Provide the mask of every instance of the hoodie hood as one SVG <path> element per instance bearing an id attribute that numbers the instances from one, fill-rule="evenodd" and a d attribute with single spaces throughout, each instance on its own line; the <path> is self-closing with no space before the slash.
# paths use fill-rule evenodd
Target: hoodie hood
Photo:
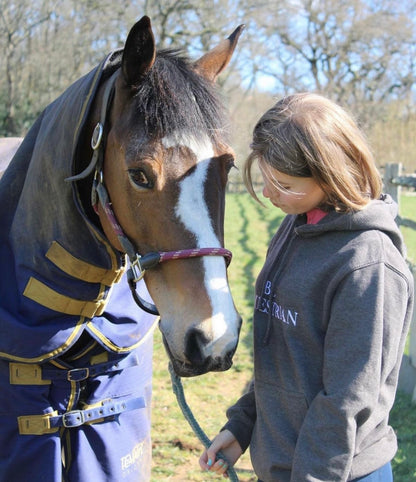
<path id="1" fill-rule="evenodd" d="M 399 228 L 395 221 L 398 214 L 398 205 L 393 200 L 390 195 L 382 195 L 379 200 L 373 200 L 363 209 L 359 211 L 351 213 L 340 213 L 333 211 L 329 213 L 317 224 L 304 224 L 295 228 L 296 234 L 303 237 L 310 237 L 317 236 L 332 231 L 360 231 L 377 230 L 386 234 L 404 258 L 406 257 L 406 248 Z"/>

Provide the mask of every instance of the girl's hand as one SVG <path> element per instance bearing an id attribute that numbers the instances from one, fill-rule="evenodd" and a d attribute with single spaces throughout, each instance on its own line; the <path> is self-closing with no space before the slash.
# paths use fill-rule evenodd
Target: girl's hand
<path id="1" fill-rule="evenodd" d="M 242 450 L 234 435 L 228 430 L 224 430 L 217 435 L 212 442 L 211 446 L 206 450 L 204 451 L 199 460 L 200 467 L 204 470 L 208 470 L 216 473 L 220 475 L 225 475 L 228 468 L 227 462 L 233 466 L 241 455 L 242 454 Z M 220 458 L 217 460 L 217 452 L 221 451 L 224 456 L 227 460 L 226 462 Z"/>

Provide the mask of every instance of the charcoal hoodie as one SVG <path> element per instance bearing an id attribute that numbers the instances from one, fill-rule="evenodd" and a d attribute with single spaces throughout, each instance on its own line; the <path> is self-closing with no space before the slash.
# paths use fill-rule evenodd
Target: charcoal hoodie
<path id="1" fill-rule="evenodd" d="M 401 235 L 394 220 L 398 207 L 385 195 L 382 200 L 372 202 L 362 211 L 345 214 L 330 211 L 317 225 L 306 224 L 306 216 L 287 215 L 271 242 L 264 266 L 256 282 L 253 324 L 254 336 L 254 379 L 249 392 L 227 411 L 228 422 L 224 427 L 233 432 L 244 451 L 249 445 L 255 474 L 264 482 L 348 481 L 368 474 L 382 466 L 393 458 L 397 449 L 396 435 L 387 422 L 394 401 L 401 361 L 413 307 L 413 279 L 405 260 L 405 249 Z"/>

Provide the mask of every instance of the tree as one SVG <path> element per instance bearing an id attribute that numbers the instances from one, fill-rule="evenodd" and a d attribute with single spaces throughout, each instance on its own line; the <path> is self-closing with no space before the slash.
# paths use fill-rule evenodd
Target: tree
<path id="1" fill-rule="evenodd" d="M 68 85 L 92 68 L 111 50 L 122 47 L 129 30 L 135 21 L 145 14 L 151 17 L 157 41 L 159 47 L 179 48 L 195 59 L 232 31 L 240 23 L 239 18 L 244 15 L 238 8 L 239 0 L 216 0 L 209 4 L 202 0 L 174 0 L 170 2 L 158 0 L 119 1 L 115 3 L 111 0 L 37 0 L 31 2 L 27 0 L 13 1 L 0 0 L 0 46 L 6 54 L 0 61 L 0 73 L 7 81 L 0 86 L 0 135 L 22 135 L 45 106 L 61 93 Z M 230 17 L 228 13 L 234 8 L 237 13 Z M 227 69 L 228 75 L 232 69 Z"/>
<path id="2" fill-rule="evenodd" d="M 389 0 L 306 0 L 298 0 L 276 7 L 274 15 L 265 16 L 260 10 L 255 20 L 261 44 L 254 55 L 254 74 L 268 75 L 275 79 L 276 89 L 285 92 L 308 90 L 318 91 L 345 105 L 354 106 L 363 120 L 370 124 L 376 110 L 394 99 L 401 99 L 409 96 L 415 84 L 416 74 L 415 64 L 416 20 L 416 0 L 404 2 Z M 270 8 L 276 2 L 268 2 Z"/>
<path id="3" fill-rule="evenodd" d="M 2 98 L 4 103 L 3 112 L 3 123 L 6 134 L 15 134 L 17 129 L 16 122 L 16 105 L 19 101 L 19 84 L 26 69 L 25 63 L 27 58 L 31 56 L 31 37 L 36 29 L 50 18 L 51 12 L 51 7 L 50 2 L 46 1 L 41 2 L 19 1 L 15 2 L 11 1 L 0 0 L 0 37 L 2 40 L 4 56 L 3 61 L 3 67 L 5 82 L 3 86 Z"/>
<path id="4" fill-rule="evenodd" d="M 304 90 L 320 91 L 354 111 L 369 128 L 378 119 L 386 118 L 390 103 L 397 101 L 406 115 L 413 114 L 416 72 L 416 0 L 305 0 L 171 0 L 119 0 L 115 3 L 111 0 L 28 0 L 12 1 L 0 0 L 0 46 L 4 54 L 0 59 L 0 75 L 5 81 L 0 84 L 0 135 L 22 135 L 45 106 L 55 98 L 71 83 L 92 68 L 112 49 L 122 47 L 127 34 L 133 23 L 145 14 L 151 17 L 158 46 L 183 50 L 192 58 L 197 58 L 233 31 L 238 24 L 246 23 L 246 28 L 230 67 L 219 80 L 231 108 L 234 119 L 245 120 L 248 101 L 256 112 L 249 119 L 260 116 L 256 94 L 265 79 L 272 79 L 274 83 L 270 92 L 275 95 Z"/>

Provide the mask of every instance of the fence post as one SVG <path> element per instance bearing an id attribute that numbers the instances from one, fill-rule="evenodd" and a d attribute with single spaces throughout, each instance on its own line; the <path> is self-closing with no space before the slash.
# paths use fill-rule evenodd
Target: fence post
<path id="1" fill-rule="evenodd" d="M 384 171 L 384 179 L 383 177 L 384 185 L 384 190 L 387 195 L 388 193 L 399 206 L 400 198 L 400 194 L 401 190 L 400 185 L 392 183 L 393 179 L 401 175 L 402 171 L 402 165 L 399 163 L 390 163 L 386 165 Z"/>
<path id="2" fill-rule="evenodd" d="M 409 334 L 409 359 L 410 365 L 414 368 L 414 372 L 416 375 L 416 304 L 415 306 L 411 322 Z M 416 404 L 416 378 L 412 396 L 412 401 Z M 415 280 L 416 278 L 416 265 L 412 265 L 411 267 Z M 416 283 L 414 287 L 415 301 L 416 299 Z"/>
<path id="3" fill-rule="evenodd" d="M 409 335 L 409 356 L 404 355 L 400 372 L 399 383 L 399 387 L 412 394 L 412 398 L 413 402 L 416 402 L 416 311 L 415 309 L 411 323 Z M 400 184 L 391 182 L 396 178 L 402 175 L 402 165 L 399 163 L 390 163 L 385 165 L 383 180 L 384 185 L 383 189 L 385 193 L 390 195 L 394 201 L 398 204 L 399 212 L 400 214 L 400 198 L 401 188 Z M 415 266 L 411 266 L 413 276 L 416 272 Z"/>

